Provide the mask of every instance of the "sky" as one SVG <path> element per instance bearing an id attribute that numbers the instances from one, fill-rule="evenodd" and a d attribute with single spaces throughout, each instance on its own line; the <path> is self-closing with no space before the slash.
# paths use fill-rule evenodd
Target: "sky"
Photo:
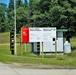
<path id="1" fill-rule="evenodd" d="M 3 3 L 8 4 L 10 0 L 0 0 L 0 3 Z M 30 1 L 28 0 L 27 0 L 28 2 Z"/>
<path id="2" fill-rule="evenodd" d="M 0 0 L 0 3 L 4 3 L 8 4 L 9 2 L 9 0 Z"/>

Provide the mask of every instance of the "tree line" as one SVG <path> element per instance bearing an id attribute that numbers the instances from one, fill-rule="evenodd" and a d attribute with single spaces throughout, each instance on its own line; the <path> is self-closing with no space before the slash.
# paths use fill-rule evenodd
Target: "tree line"
<path id="1" fill-rule="evenodd" d="M 17 29 L 17 33 L 21 32 L 20 31 L 20 29 L 22 26 L 29 27 L 57 27 L 57 29 L 61 29 L 64 28 L 68 29 L 68 31 L 65 36 L 67 37 L 71 37 L 76 35 L 76 0 L 30 0 L 28 3 L 27 0 L 21 1 L 23 0 L 16 0 L 16 11 L 17 17 L 16 15 Z M 9 30 L 14 29 L 14 0 L 9 0 L 8 8 L 6 4 L 2 3 L 0 3 L 0 32 L 11 31 Z"/>

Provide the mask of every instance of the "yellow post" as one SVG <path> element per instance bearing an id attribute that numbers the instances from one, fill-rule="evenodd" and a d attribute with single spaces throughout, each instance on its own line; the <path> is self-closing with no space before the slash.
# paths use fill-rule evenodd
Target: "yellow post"
<path id="1" fill-rule="evenodd" d="M 21 56 L 22 54 L 22 48 L 23 50 L 22 46 L 22 42 L 21 45 Z"/>
<path id="2" fill-rule="evenodd" d="M 20 53 L 22 56 L 22 27 L 21 29 L 21 38 L 20 49 Z"/>
<path id="3" fill-rule="evenodd" d="M 43 42 L 42 43 L 42 58 L 44 58 L 44 53 Z"/>

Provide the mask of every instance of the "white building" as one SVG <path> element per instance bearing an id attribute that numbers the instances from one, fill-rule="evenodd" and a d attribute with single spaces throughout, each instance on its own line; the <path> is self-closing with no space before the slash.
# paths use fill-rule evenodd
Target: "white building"
<path id="1" fill-rule="evenodd" d="M 63 33 L 68 31 L 66 30 L 68 29 L 58 29 L 56 32 L 56 40 L 54 37 L 51 42 L 43 42 L 43 45 L 42 42 L 36 42 L 32 43 L 32 52 L 38 54 L 42 54 L 42 50 L 44 53 L 55 53 L 55 52 L 59 53 L 63 53 L 64 51 L 64 39 L 63 35 L 64 37 Z"/>

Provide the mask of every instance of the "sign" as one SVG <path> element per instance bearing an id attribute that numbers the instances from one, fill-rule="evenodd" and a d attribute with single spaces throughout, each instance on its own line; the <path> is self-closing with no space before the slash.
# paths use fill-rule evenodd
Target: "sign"
<path id="1" fill-rule="evenodd" d="M 21 39 L 23 43 L 28 42 L 29 42 L 29 28 L 24 28 L 24 26 L 21 30 Z"/>
<path id="2" fill-rule="evenodd" d="M 42 42 L 53 41 L 53 38 L 55 41 L 56 35 L 56 28 L 54 27 L 50 28 L 22 28 L 22 42 Z"/>
<path id="3" fill-rule="evenodd" d="M 46 42 L 50 42 L 51 41 L 52 43 L 53 39 L 57 38 L 56 37 L 56 28 L 52 27 L 53 28 L 43 28 L 43 41 Z"/>
<path id="4" fill-rule="evenodd" d="M 43 33 L 43 29 L 41 28 L 29 28 L 29 41 L 32 42 L 42 42 L 43 38 L 43 36 L 41 35 L 43 35 L 42 31 Z"/>

